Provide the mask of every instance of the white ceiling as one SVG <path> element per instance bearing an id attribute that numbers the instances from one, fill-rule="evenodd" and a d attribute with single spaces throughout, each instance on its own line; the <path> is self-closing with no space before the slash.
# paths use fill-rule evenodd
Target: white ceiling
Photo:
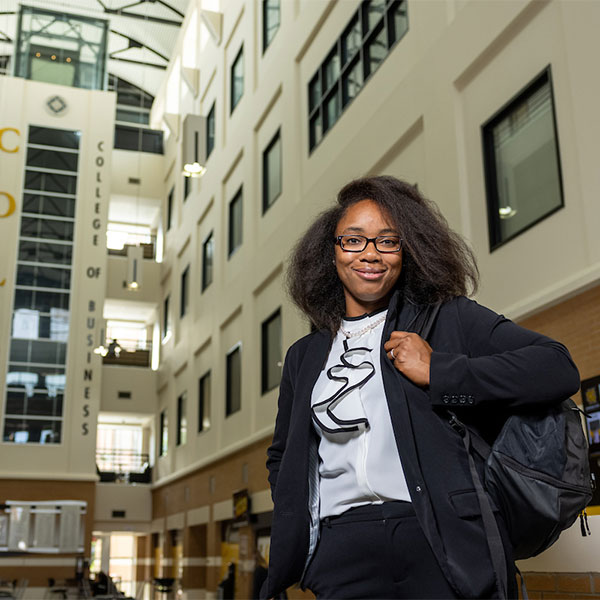
<path id="1" fill-rule="evenodd" d="M 109 39 L 109 56 L 108 71 L 142 88 L 154 96 L 157 92 L 164 76 L 166 67 L 176 42 L 180 26 L 190 0 L 25 0 L 24 4 L 58 12 L 64 12 L 108 20 L 110 32 Z M 17 26 L 18 0 L 0 0 L 0 55 L 12 55 Z M 143 47 L 130 47 L 130 38 L 134 44 L 141 44 Z M 110 14 L 111 10 L 120 10 L 122 14 Z M 150 63 L 157 66 L 147 66 L 139 63 Z"/>
<path id="2" fill-rule="evenodd" d="M 120 320 L 138 322 L 151 323 L 155 317 L 156 303 L 135 301 L 131 300 L 116 300 L 107 298 L 104 303 L 103 316 L 105 320 Z"/>

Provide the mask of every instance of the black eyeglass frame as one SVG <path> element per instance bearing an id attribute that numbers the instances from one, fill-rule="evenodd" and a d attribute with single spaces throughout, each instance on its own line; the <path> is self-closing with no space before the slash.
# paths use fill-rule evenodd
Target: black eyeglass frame
<path id="1" fill-rule="evenodd" d="M 369 243 L 372 242 L 377 252 L 382 253 L 396 253 L 402 251 L 402 238 L 398 238 L 399 248 L 395 250 L 381 250 L 377 245 L 377 240 L 390 238 L 398 236 L 378 236 L 371 238 L 358 234 L 346 234 L 335 237 L 335 245 L 339 245 L 343 252 L 352 252 L 356 253 L 365 251 Z M 346 237 L 362 238 L 365 242 L 363 249 L 348 249 L 343 247 L 341 239 Z"/>

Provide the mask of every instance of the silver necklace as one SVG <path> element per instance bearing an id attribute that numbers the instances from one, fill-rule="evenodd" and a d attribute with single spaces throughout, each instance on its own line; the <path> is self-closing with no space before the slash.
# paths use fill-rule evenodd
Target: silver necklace
<path id="1" fill-rule="evenodd" d="M 344 329 L 344 328 L 340 326 L 340 330 L 344 335 L 347 339 L 360 336 L 374 329 L 379 325 L 385 321 L 387 315 L 385 313 L 383 316 L 376 320 L 371 323 L 365 327 L 359 330 L 353 331 L 348 331 Z"/>

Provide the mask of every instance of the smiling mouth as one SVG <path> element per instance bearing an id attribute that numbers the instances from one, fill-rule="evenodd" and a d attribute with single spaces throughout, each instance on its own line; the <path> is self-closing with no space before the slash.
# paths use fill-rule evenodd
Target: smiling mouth
<path id="1" fill-rule="evenodd" d="M 356 273 L 362 278 L 369 281 L 373 281 L 382 278 L 386 271 L 381 271 L 359 270 L 355 270 Z"/>

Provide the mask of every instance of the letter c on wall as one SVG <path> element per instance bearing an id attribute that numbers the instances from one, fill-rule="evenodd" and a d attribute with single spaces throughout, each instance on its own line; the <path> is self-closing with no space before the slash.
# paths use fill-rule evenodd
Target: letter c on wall
<path id="1" fill-rule="evenodd" d="M 16 203 L 14 197 L 10 194 L 6 192 L 0 192 L 0 197 L 5 196 L 8 201 L 8 207 L 5 213 L 0 213 L 0 218 L 5 218 L 9 216 L 15 212 L 16 207 Z"/>
<path id="2" fill-rule="evenodd" d="M 13 148 L 8 148 L 4 146 L 3 137 L 5 133 L 9 131 L 14 132 L 18 136 L 20 136 L 20 131 L 15 128 L 8 127 L 0 129 L 0 150 L 7 153 L 16 153 L 19 149 L 18 145 Z"/>

